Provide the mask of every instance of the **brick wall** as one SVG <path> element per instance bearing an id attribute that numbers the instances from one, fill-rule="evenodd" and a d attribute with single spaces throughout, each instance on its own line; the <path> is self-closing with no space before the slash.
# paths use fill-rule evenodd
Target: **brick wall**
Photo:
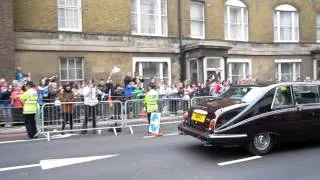
<path id="1" fill-rule="evenodd" d="M 83 27 L 83 32 L 101 32 L 112 33 L 127 34 L 131 34 L 131 0 L 82 0 L 82 5 Z"/>
<path id="2" fill-rule="evenodd" d="M 290 4 L 298 9 L 300 20 L 300 42 L 315 42 L 316 36 L 316 12 L 320 12 L 320 0 L 242 0 L 247 5 L 249 13 L 249 41 L 270 43 L 274 41 L 273 34 L 273 13 L 276 6 L 283 4 Z M 127 34 L 131 34 L 131 0 L 82 0 L 82 16 L 83 32 L 112 33 Z M 15 29 L 52 30 L 57 30 L 57 0 L 14 0 Z M 198 0 L 205 3 L 206 39 L 219 39 L 224 40 L 224 8 L 225 0 Z M 167 0 L 168 8 L 168 35 L 171 37 L 178 37 L 178 0 Z M 182 4 L 182 26 L 183 36 L 187 38 L 190 37 L 190 0 L 181 0 Z"/>
<path id="3" fill-rule="evenodd" d="M 0 7 L 0 60 L 0 77 L 4 77 L 10 80 L 13 78 L 14 72 L 15 63 L 14 58 L 14 43 L 13 22 L 12 1 L 10 0 L 1 0 Z"/>
<path id="4" fill-rule="evenodd" d="M 16 30 L 26 29 L 39 30 L 57 30 L 57 0 L 13 0 L 14 4 L 14 25 Z"/>

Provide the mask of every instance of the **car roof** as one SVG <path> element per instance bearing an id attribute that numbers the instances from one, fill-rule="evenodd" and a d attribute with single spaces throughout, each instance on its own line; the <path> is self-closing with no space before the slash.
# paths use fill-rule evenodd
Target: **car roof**
<path id="1" fill-rule="evenodd" d="M 281 86 L 296 85 L 296 86 L 299 85 L 319 85 L 320 87 L 320 82 L 284 82 L 280 83 L 274 83 L 270 85 L 271 84 L 264 84 L 266 85 L 259 83 L 261 84 L 245 84 L 235 85 L 231 87 L 248 87 L 252 88 L 259 87 L 263 88 L 265 93 L 274 88 Z"/>
<path id="2" fill-rule="evenodd" d="M 237 84 L 239 85 L 234 85 L 231 87 L 264 87 L 268 85 L 260 84 Z"/>
<path id="3" fill-rule="evenodd" d="M 291 85 L 320 85 L 320 82 L 282 82 L 284 83 L 280 83 L 269 85 L 271 87 L 275 87 L 283 85 L 282 86 L 288 85 L 286 86 Z"/>

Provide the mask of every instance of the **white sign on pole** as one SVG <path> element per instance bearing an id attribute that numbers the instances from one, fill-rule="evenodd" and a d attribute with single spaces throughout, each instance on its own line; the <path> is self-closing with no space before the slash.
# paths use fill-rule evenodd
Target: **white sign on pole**
<path id="1" fill-rule="evenodd" d="M 160 130 L 160 125 L 161 113 L 151 113 L 150 122 L 149 128 L 149 132 L 155 134 L 159 134 Z"/>

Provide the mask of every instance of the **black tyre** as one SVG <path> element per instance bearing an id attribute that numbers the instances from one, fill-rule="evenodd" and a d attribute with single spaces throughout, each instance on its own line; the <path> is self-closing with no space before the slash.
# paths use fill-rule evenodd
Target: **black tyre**
<path id="1" fill-rule="evenodd" d="M 272 149 L 274 145 L 274 137 L 272 136 L 268 133 L 259 133 L 261 134 L 257 134 L 252 137 L 247 147 L 247 149 L 251 154 L 256 155 L 261 155 L 269 153 Z"/>

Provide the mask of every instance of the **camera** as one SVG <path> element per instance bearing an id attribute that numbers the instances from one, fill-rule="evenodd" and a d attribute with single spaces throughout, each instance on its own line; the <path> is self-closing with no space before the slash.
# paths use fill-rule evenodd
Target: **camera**
<path id="1" fill-rule="evenodd" d="M 139 80 L 142 84 L 144 81 L 144 80 L 142 76 L 139 76 Z"/>
<path id="2" fill-rule="evenodd" d="M 48 79 L 50 83 L 51 82 L 56 82 L 57 80 L 57 76 L 53 76 Z"/>

